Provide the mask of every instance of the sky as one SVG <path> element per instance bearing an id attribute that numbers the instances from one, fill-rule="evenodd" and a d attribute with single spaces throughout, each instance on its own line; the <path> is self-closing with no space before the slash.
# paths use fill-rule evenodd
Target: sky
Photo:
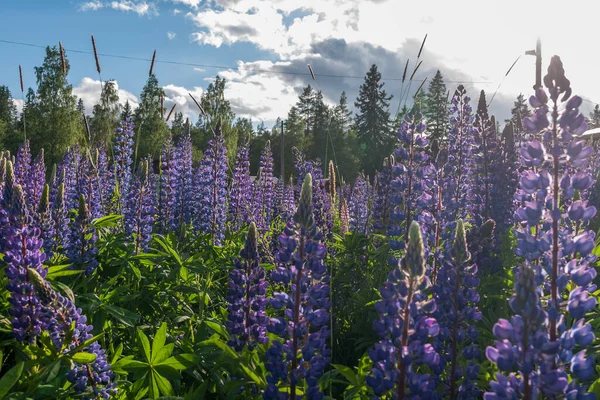
<path id="1" fill-rule="evenodd" d="M 153 51 L 157 52 L 154 71 L 166 94 L 165 104 L 196 120 L 199 113 L 187 93 L 198 98 L 217 74 L 227 79 L 225 95 L 237 115 L 271 126 L 278 117 L 284 118 L 307 83 L 324 93 L 325 102 L 335 104 L 344 90 L 353 104 L 366 72 L 374 62 L 379 68 L 387 93 L 393 95 L 391 106 L 392 112 L 405 102 L 405 93 L 413 93 L 426 77 L 425 88 L 439 68 L 451 93 L 461 83 L 476 103 L 480 90 L 485 90 L 488 102 L 500 87 L 489 107 L 500 122 L 509 117 L 511 105 L 518 94 L 531 95 L 535 77 L 535 57 L 524 53 L 535 48 L 536 37 L 542 39 L 543 75 L 552 55 L 560 55 L 574 92 L 584 98 L 583 112 L 588 113 L 600 99 L 600 82 L 598 78 L 597 23 L 600 6 L 594 0 L 571 2 L 548 0 L 419 0 L 130 0 L 0 0 L 0 84 L 8 85 L 19 106 L 22 104 L 17 66 L 22 65 L 25 87 L 36 87 L 34 68 L 43 62 L 44 46 L 62 42 L 71 65 L 68 80 L 89 111 L 100 96 L 100 80 L 115 79 L 123 104 L 127 99 L 135 106 L 146 79 Z M 426 34 L 427 38 L 412 85 L 400 80 L 407 60 L 409 76 L 416 66 L 419 49 Z M 96 71 L 90 37 L 93 33 L 100 55 L 101 79 Z M 314 69 L 315 81 L 309 74 L 307 63 Z M 519 58 L 508 75 L 507 70 Z"/>

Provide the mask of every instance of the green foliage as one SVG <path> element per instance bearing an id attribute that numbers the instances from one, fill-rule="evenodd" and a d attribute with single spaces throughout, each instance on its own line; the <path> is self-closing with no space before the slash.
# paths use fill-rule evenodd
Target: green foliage
<path id="1" fill-rule="evenodd" d="M 392 130 L 392 122 L 389 110 L 389 106 L 392 95 L 388 96 L 385 90 L 383 89 L 384 83 L 381 82 L 381 74 L 378 70 L 377 66 L 373 64 L 365 76 L 365 80 L 360 88 L 358 97 L 355 103 L 357 110 L 357 114 L 355 118 L 355 122 L 357 137 L 359 145 L 362 150 L 361 155 L 362 165 L 366 174 L 372 177 L 376 170 L 380 169 L 384 158 L 389 155 L 395 141 L 395 136 Z"/>
<path id="2" fill-rule="evenodd" d="M 144 87 L 140 96 L 140 104 L 134 113 L 135 135 L 136 150 L 135 153 L 137 161 L 149 154 L 157 158 L 169 134 L 169 129 L 163 118 L 163 112 L 161 108 L 161 96 L 164 96 L 164 91 L 159 87 L 157 78 L 152 74 L 148 79 Z"/>
<path id="3" fill-rule="evenodd" d="M 80 121 L 80 116 L 76 108 L 76 98 L 72 93 L 72 86 L 67 81 L 67 76 L 63 74 L 60 51 L 55 47 L 46 47 L 46 53 L 43 64 L 39 67 L 35 67 L 35 71 L 37 83 L 37 90 L 34 95 L 32 90 L 28 91 L 25 109 L 27 138 L 30 139 L 32 154 L 37 154 L 44 148 L 47 164 L 51 165 L 60 161 L 67 149 L 83 140 L 83 127 Z M 70 67 L 68 60 L 65 55 L 65 68 L 68 76 Z"/>

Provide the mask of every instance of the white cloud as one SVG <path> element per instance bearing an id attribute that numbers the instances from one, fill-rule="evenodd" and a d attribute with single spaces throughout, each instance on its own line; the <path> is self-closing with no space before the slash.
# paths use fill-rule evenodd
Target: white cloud
<path id="1" fill-rule="evenodd" d="M 20 99 L 13 99 L 13 103 L 15 104 L 17 111 L 18 114 L 20 115 L 22 112 L 24 104 L 24 100 Z"/>
<path id="2" fill-rule="evenodd" d="M 190 97 L 188 93 L 191 93 L 198 102 L 203 92 L 203 89 L 199 87 L 195 87 L 192 89 L 188 89 L 184 87 L 171 84 L 162 87 L 165 94 L 165 103 L 166 112 L 165 117 L 175 103 L 176 105 L 174 112 L 183 112 L 184 119 L 189 117 L 191 121 L 195 121 L 198 119 L 199 111 L 196 105 Z M 172 121 L 173 116 L 171 118 Z"/>
<path id="3" fill-rule="evenodd" d="M 172 40 L 176 37 L 176 33 L 174 32 L 169 31 L 168 33 L 167 31 L 167 36 L 169 40 Z"/>
<path id="4" fill-rule="evenodd" d="M 83 99 L 84 106 L 87 114 L 91 114 L 92 112 L 93 106 L 99 102 L 101 90 L 101 85 L 100 81 L 89 77 L 84 77 L 78 85 L 73 87 L 73 94 L 79 98 Z M 138 107 L 138 100 L 135 95 L 128 91 L 119 87 L 118 82 L 114 81 L 119 97 L 119 103 L 123 105 L 128 101 L 133 110 Z"/>
<path id="5" fill-rule="evenodd" d="M 123 0 L 121 1 L 113 1 L 110 3 L 110 7 L 115 10 L 123 11 L 128 12 L 136 12 L 139 16 L 148 15 L 159 15 L 156 7 L 154 4 L 143 1 L 136 2 L 129 0 Z"/>
<path id="6" fill-rule="evenodd" d="M 205 69 L 203 68 L 198 67 L 194 67 L 193 70 L 197 72 L 205 72 Z"/>
<path id="7" fill-rule="evenodd" d="M 174 14 L 172 15 L 177 15 L 181 13 L 181 10 L 180 10 L 176 8 L 174 9 L 173 9 L 172 13 Z"/>
<path id="8" fill-rule="evenodd" d="M 100 1 L 96 0 L 92 1 L 90 1 L 80 5 L 80 10 L 83 11 L 95 11 L 99 9 L 104 7 L 104 6 Z"/>
<path id="9" fill-rule="evenodd" d="M 590 78 L 596 75 L 596 65 L 600 59 L 600 53 L 582 50 L 593 48 L 596 34 L 595 13 L 582 13 L 566 8 L 560 0 L 524 2 L 520 0 L 490 0 L 483 9 L 478 0 L 464 0 L 459 6 L 446 0 L 427 0 L 403 4 L 395 1 L 367 0 L 273 0 L 269 2 L 258 0 L 213 0 L 219 8 L 194 10 L 185 14 L 198 28 L 191 38 L 198 43 L 217 47 L 243 42 L 271 52 L 281 60 L 293 61 L 322 56 L 315 46 L 330 40 L 342 40 L 349 45 L 368 46 L 386 52 L 402 52 L 397 67 L 390 65 L 382 73 L 384 78 L 401 76 L 404 63 L 410 58 L 409 71 L 414 68 L 417 50 L 412 45 L 407 52 L 407 43 L 421 40 L 428 34 L 425 50 L 421 58 L 423 65 L 414 78 L 423 79 L 438 68 L 443 71 L 460 71 L 464 73 L 464 80 L 482 82 L 470 85 L 472 97 L 477 98 L 477 90 L 484 89 L 490 97 L 515 59 L 523 55 L 502 85 L 493 103 L 505 105 L 520 92 L 530 95 L 534 77 L 534 58 L 523 53 L 534 48 L 536 36 L 541 35 L 543 40 L 544 75 L 551 55 L 560 54 L 575 92 L 600 102 L 600 80 Z M 556 26 L 568 26 L 571 21 L 576 21 L 577 30 L 567 35 Z M 584 0 L 577 9 L 595 9 L 595 2 Z M 373 58 L 362 62 L 380 64 L 376 50 L 368 54 Z M 338 66 L 339 71 L 344 70 L 337 59 L 330 54 L 327 62 Z M 347 81 L 347 87 L 360 85 L 360 81 Z M 458 83 L 448 82 L 447 87 L 452 91 Z M 240 102 L 255 101 L 240 97 Z M 505 28 L 508 20 L 512 29 Z M 243 89 L 255 94 L 254 89 Z M 249 83 L 246 88 L 257 86 Z M 354 71 L 358 64 L 354 59 Z"/>
<path id="10" fill-rule="evenodd" d="M 180 4 L 185 5 L 193 9 L 197 9 L 199 5 L 201 2 L 201 0 L 171 0 L 172 2 L 176 4 Z"/>

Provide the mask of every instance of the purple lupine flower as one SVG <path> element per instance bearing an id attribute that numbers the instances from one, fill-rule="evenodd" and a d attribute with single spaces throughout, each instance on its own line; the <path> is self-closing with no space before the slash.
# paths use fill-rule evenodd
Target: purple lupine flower
<path id="1" fill-rule="evenodd" d="M 36 221 L 35 220 L 36 226 L 41 230 L 41 238 L 43 242 L 43 247 L 46 260 L 50 260 L 53 255 L 55 238 L 56 236 L 56 231 L 54 222 L 52 218 L 52 212 L 49 201 L 49 186 L 45 185 L 35 217 Z"/>
<path id="2" fill-rule="evenodd" d="M 193 183 L 192 153 L 193 151 L 192 140 L 188 129 L 186 131 L 177 146 L 175 151 L 179 160 L 179 171 L 178 175 L 179 181 L 177 186 L 178 194 L 177 193 L 176 217 L 177 223 L 179 227 L 191 224 L 192 218 L 194 212 L 193 195 L 193 190 L 191 190 Z"/>
<path id="3" fill-rule="evenodd" d="M 578 393 L 589 378 L 589 369 L 593 367 L 583 354 L 575 355 L 575 333 L 592 329 L 582 320 L 588 312 L 597 306 L 597 300 L 588 294 L 597 290 L 593 281 L 597 273 L 592 266 L 598 258 L 592 254 L 595 236 L 586 226 L 596 212 L 595 207 L 576 198 L 577 193 L 587 189 L 593 183 L 585 166 L 594 150 L 578 137 L 586 130 L 583 116 L 579 112 L 581 98 L 571 95 L 571 89 L 559 57 L 553 56 L 544 83 L 550 94 L 539 88 L 529 102 L 534 108 L 532 115 L 523 121 L 524 127 L 537 138 L 541 136 L 543 143 L 536 139 L 532 140 L 521 149 L 521 162 L 525 168 L 520 177 L 520 187 L 514 198 L 520 202 L 514 216 L 520 227 L 514 232 L 517 239 L 516 255 L 524 258 L 526 263 L 536 267 L 536 284 L 541 286 L 541 295 L 547 299 L 548 330 L 536 336 L 536 340 L 546 342 L 545 349 L 552 350 L 539 365 L 539 381 L 537 385 L 542 396 L 553 398 L 566 395 L 567 391 Z M 567 365 L 571 366 L 572 383 L 567 386 Z M 585 350 L 589 344 L 583 344 L 578 350 Z M 568 302 L 562 301 L 568 293 Z M 552 117 L 548 121 L 548 111 Z"/>
<path id="4" fill-rule="evenodd" d="M 518 153 L 515 146 L 515 137 L 512 124 L 507 124 L 502 132 L 501 143 L 501 161 L 499 164 L 494 184 L 492 187 L 492 196 L 491 215 L 495 222 L 499 233 L 503 233 L 514 224 L 513 216 L 514 204 L 515 200 L 514 195 L 518 187 L 519 181 L 519 164 Z"/>
<path id="5" fill-rule="evenodd" d="M 391 169 L 394 162 L 393 154 L 390 158 L 386 157 L 383 163 L 383 167 L 381 171 L 377 173 L 377 182 L 375 186 L 376 194 L 373 210 L 373 223 L 375 231 L 383 233 L 387 232 L 389 220 L 391 216 L 392 206 L 390 199 L 390 195 L 392 176 L 392 171 Z"/>
<path id="6" fill-rule="evenodd" d="M 347 203 L 345 199 L 343 199 L 342 202 L 340 210 L 340 217 L 339 215 L 340 223 L 340 234 L 344 235 L 348 232 L 349 232 L 350 221 L 350 217 L 349 208 Z"/>
<path id="7" fill-rule="evenodd" d="M 72 268 L 77 269 L 84 270 L 87 276 L 91 275 L 99 264 L 96 257 L 98 250 L 95 244 L 97 240 L 97 233 L 92 223 L 92 219 L 90 211 L 83 194 L 79 197 L 79 205 L 77 213 L 73 219 L 70 228 L 70 234 L 67 251 L 67 254 L 72 263 Z"/>
<path id="8" fill-rule="evenodd" d="M 353 186 L 349 203 L 349 213 L 350 217 L 349 226 L 350 230 L 364 235 L 368 233 L 369 224 L 368 215 L 368 184 L 363 174 L 361 172 L 357 177 Z"/>
<path id="9" fill-rule="evenodd" d="M 469 98 L 464 87 L 459 85 L 452 98 L 450 111 L 453 115 L 450 120 L 451 124 L 448 141 L 449 145 L 446 162 L 444 166 L 443 199 L 443 203 L 446 210 L 445 223 L 461 219 L 466 220 L 474 218 L 480 210 L 472 207 L 479 207 L 479 202 L 473 190 L 474 146 L 473 138 L 476 132 L 473 126 L 473 116 Z"/>
<path id="10" fill-rule="evenodd" d="M 44 151 L 42 148 L 40 152 L 36 157 L 30 169 L 27 185 L 26 200 L 30 210 L 34 214 L 40 202 L 44 188 L 46 177 L 46 167 L 44 161 Z"/>
<path id="11" fill-rule="evenodd" d="M 518 267 L 516 275 L 515 290 L 509 302 L 511 308 L 515 314 L 510 321 L 501 318 L 494 326 L 493 331 L 497 339 L 494 346 L 489 346 L 486 350 L 486 356 L 489 360 L 497 365 L 501 372 L 496 374 L 496 381 L 490 381 L 491 392 L 484 393 L 484 400 L 494 400 L 500 398 L 506 398 L 506 393 L 515 393 L 510 397 L 517 398 L 517 392 L 520 398 L 527 399 L 534 399 L 538 397 L 544 385 L 551 386 L 558 386 L 561 391 L 568 385 L 565 376 L 554 375 L 554 382 L 548 382 L 542 375 L 554 358 L 556 347 L 549 342 L 547 332 L 547 314 L 542 308 L 538 278 L 533 266 L 526 262 Z M 515 368 L 520 372 L 518 377 L 512 372 Z M 509 379 L 504 376 L 505 372 L 510 372 Z"/>
<path id="12" fill-rule="evenodd" d="M 77 209 L 79 200 L 78 189 L 78 171 L 81 157 L 80 155 L 79 146 L 75 146 L 69 149 L 61 161 L 57 169 L 57 174 L 60 179 L 59 184 L 64 184 L 64 205 L 67 212 L 74 209 Z"/>
<path id="13" fill-rule="evenodd" d="M 496 134 L 496 127 L 492 125 L 492 121 L 489 117 L 486 102 L 485 93 L 482 89 L 480 96 L 473 126 L 474 137 L 473 160 L 473 172 L 475 176 L 473 184 L 474 199 L 479 202 L 478 207 L 480 211 L 473 214 L 475 224 L 480 225 L 485 221 L 492 217 L 493 189 L 499 176 L 499 172 L 501 160 L 501 154 L 498 141 Z"/>
<path id="14" fill-rule="evenodd" d="M 129 237 L 133 236 L 135 250 L 135 254 L 139 254 L 141 250 L 147 250 L 151 239 L 155 210 L 155 195 L 153 181 L 149 169 L 151 158 L 149 157 L 141 162 L 138 173 L 134 175 L 130 188 L 124 212 L 124 220 L 125 234 Z"/>
<path id="15" fill-rule="evenodd" d="M 12 319 L 13 336 L 19 341 L 26 341 L 33 342 L 45 327 L 43 322 L 40 318 L 41 305 L 28 276 L 28 271 L 33 268 L 42 276 L 46 276 L 47 270 L 42 266 L 46 256 L 40 251 L 44 242 L 39 238 L 40 230 L 36 227 L 26 207 L 24 193 L 21 185 L 15 184 L 12 169 L 12 163 L 8 162 L 7 172 L 9 176 L 5 187 L 3 203 L 0 212 L 0 224 L 2 239 L 0 245 L 0 252 L 4 254 L 2 262 L 8 281 L 6 288 L 10 294 L 9 302 L 12 306 L 8 312 Z M 7 201 L 9 194 L 11 200 Z"/>
<path id="16" fill-rule="evenodd" d="M 26 201 L 29 191 L 29 181 L 31 174 L 31 166 L 32 156 L 30 150 L 30 144 L 29 140 L 26 140 L 23 145 L 20 146 L 18 150 L 15 158 L 14 165 L 15 184 L 20 184 L 23 190 L 26 195 Z"/>
<path id="17" fill-rule="evenodd" d="M 326 188 L 325 182 L 321 168 L 321 163 L 319 159 L 315 161 L 306 159 L 305 155 L 295 147 L 292 148 L 294 156 L 294 164 L 296 171 L 296 175 L 297 183 L 295 193 L 296 199 L 300 192 L 299 187 L 301 186 L 305 176 L 310 173 L 314 182 L 313 191 L 314 218 L 318 226 L 326 237 L 330 237 L 333 224 L 332 215 L 330 211 L 332 204 Z"/>
<path id="18" fill-rule="evenodd" d="M 6 176 L 6 171 L 7 159 L 3 158 L 1 154 L 0 155 L 0 202 L 2 201 L 4 188 L 4 184 Z"/>
<path id="19" fill-rule="evenodd" d="M 65 184 L 61 183 L 58 188 L 52 207 L 51 213 L 54 229 L 54 236 L 52 239 L 52 251 L 55 252 L 59 250 L 59 248 L 66 248 L 69 238 L 69 225 L 70 221 L 67 209 L 65 203 Z"/>
<path id="20" fill-rule="evenodd" d="M 282 220 L 287 223 L 293 217 L 296 212 L 296 204 L 294 194 L 294 187 L 291 177 L 289 184 L 284 187 L 282 206 L 281 214 L 282 216 Z"/>
<path id="21" fill-rule="evenodd" d="M 98 184 L 97 160 L 91 159 L 92 155 L 87 151 L 80 161 L 78 169 L 78 193 L 84 197 L 89 210 L 91 219 L 95 219 L 100 218 L 103 214 L 100 187 Z"/>
<path id="22" fill-rule="evenodd" d="M 405 255 L 388 276 L 388 280 L 380 290 L 382 299 L 375 306 L 380 318 L 373 323 L 374 329 L 381 339 L 374 348 L 369 350 L 369 355 L 373 362 L 373 367 L 366 380 L 376 396 L 381 397 L 391 391 L 394 398 L 400 399 L 413 398 L 431 398 L 435 389 L 434 380 L 428 375 L 420 375 L 415 368 L 421 364 L 433 369 L 439 368 L 439 356 L 428 340 L 439 333 L 439 327 L 435 319 L 430 316 L 437 309 L 434 299 L 428 299 L 425 291 L 430 285 L 425 266 L 423 241 L 419 224 L 414 220 L 409 228 L 407 248 Z"/>
<path id="23" fill-rule="evenodd" d="M 266 335 L 267 324 L 269 320 L 265 313 L 265 307 L 269 301 L 265 296 L 268 283 L 265 279 L 265 270 L 259 265 L 260 259 L 258 251 L 258 232 L 253 221 L 249 228 L 244 248 L 240 251 L 240 258 L 235 258 L 235 269 L 229 274 L 228 293 L 228 320 L 226 326 L 231 336 L 228 344 L 237 351 L 241 351 L 246 344 L 251 351 L 257 344 L 265 344 L 269 341 Z"/>
<path id="24" fill-rule="evenodd" d="M 133 151 L 134 124 L 128 119 L 120 122 L 116 132 L 114 150 L 115 185 L 118 189 L 118 192 L 120 196 L 120 204 L 119 211 L 123 207 L 127 196 L 131 178 L 133 159 L 132 160 Z"/>
<path id="25" fill-rule="evenodd" d="M 322 243 L 323 235 L 316 224 L 313 211 L 312 178 L 308 173 L 304 180 L 298 209 L 293 220 L 289 221 L 279 239 L 281 247 L 276 257 L 278 265 L 271 275 L 272 281 L 283 291 L 275 291 L 270 305 L 277 310 L 282 310 L 278 317 L 272 318 L 267 330 L 283 340 L 274 340 L 267 353 L 266 367 L 268 372 L 266 389 L 263 394 L 263 399 L 297 399 L 297 387 L 304 379 L 306 399 L 322 399 L 324 394 L 319 390 L 318 380 L 322 375 L 330 357 L 330 352 L 327 348 L 327 339 L 329 335 L 329 279 L 326 268 L 322 263 L 327 250 Z M 279 392 L 280 385 L 289 385 L 289 392 Z"/>
<path id="26" fill-rule="evenodd" d="M 478 334 L 475 324 L 483 317 L 476 305 L 480 299 L 476 289 L 479 283 L 477 275 L 477 265 L 469 262 L 471 258 L 468 248 L 463 221 L 459 220 L 456 225 L 455 236 L 451 248 L 447 250 L 440 267 L 436 283 L 432 289 L 437 307 L 434 315 L 440 328 L 440 334 L 435 338 L 434 346 L 440 355 L 440 370 L 434 370 L 439 377 L 441 370 L 446 370 L 446 381 L 442 383 L 442 391 L 450 398 L 476 399 L 481 397 L 481 391 L 477 389 L 475 383 L 479 369 L 476 359 L 480 357 L 480 351 L 476 344 Z M 457 381 L 462 378 L 460 387 L 456 386 Z"/>
<path id="27" fill-rule="evenodd" d="M 53 290 L 43 276 L 36 269 L 28 269 L 28 276 L 40 301 L 41 307 L 40 319 L 45 327 L 50 333 L 50 337 L 57 351 L 62 352 L 69 352 L 93 337 L 91 333 L 93 326 L 87 324 L 86 318 L 81 309 L 75 306 L 72 301 Z M 105 352 L 96 341 L 80 350 L 97 356 L 93 362 L 85 364 L 73 362 L 70 369 L 66 375 L 66 379 L 73 384 L 74 391 L 84 399 L 89 400 L 102 398 L 106 400 L 117 393 L 116 383 L 112 382 L 115 374 L 111 371 Z M 73 326 L 73 332 L 69 334 Z"/>
<path id="28" fill-rule="evenodd" d="M 202 158 L 200 167 L 197 173 L 197 200 L 200 210 L 196 220 L 195 226 L 197 230 L 204 234 L 211 233 L 213 238 L 213 243 L 218 245 L 224 237 L 224 230 L 226 221 L 227 199 L 227 151 L 221 129 L 220 122 L 215 129 L 215 137 L 209 141 L 208 146 Z"/>
<path id="29" fill-rule="evenodd" d="M 273 208 L 272 213 L 272 218 L 274 219 L 282 215 L 282 209 L 284 197 L 284 184 L 283 180 L 279 179 L 275 185 L 274 192 Z"/>
<path id="30" fill-rule="evenodd" d="M 108 215 L 115 211 L 111 209 L 112 202 L 111 202 L 114 191 L 115 184 L 114 169 L 109 166 L 108 157 L 106 151 L 106 145 L 102 142 L 95 151 L 94 159 L 96 160 L 96 170 L 98 190 L 102 207 L 102 215 Z"/>
<path id="31" fill-rule="evenodd" d="M 256 181 L 255 182 L 255 193 L 253 197 L 256 221 L 259 229 L 268 229 L 270 225 L 273 211 L 273 160 L 270 141 L 267 140 L 261 153 L 259 167 L 259 173 Z"/>
<path id="32" fill-rule="evenodd" d="M 177 220 L 176 215 L 178 200 L 178 195 L 181 193 L 179 189 L 181 181 L 180 178 L 180 167 L 181 161 L 177 154 L 176 149 L 174 148 L 171 135 L 169 135 L 163 147 L 161 155 L 161 170 L 160 174 L 159 205 L 158 209 L 159 213 L 159 226 L 162 233 L 176 232 L 177 228 Z"/>
<path id="33" fill-rule="evenodd" d="M 252 191 L 252 184 L 250 176 L 249 149 L 249 144 L 246 142 L 238 148 L 236 156 L 235 166 L 233 170 L 231 188 L 229 198 L 228 218 L 234 230 L 238 229 L 244 224 L 248 222 L 251 215 Z"/>
<path id="34" fill-rule="evenodd" d="M 435 221 L 432 211 L 435 203 L 435 198 L 431 191 L 435 184 L 437 171 L 431 163 L 425 150 L 430 141 L 425 137 L 426 131 L 426 126 L 422 119 L 422 115 L 418 112 L 406 114 L 398 132 L 399 146 L 394 150 L 391 186 L 389 197 L 392 209 L 389 224 L 388 234 L 391 238 L 390 243 L 391 248 L 395 253 L 404 248 L 406 231 L 413 220 L 421 222 L 423 231 L 425 243 L 431 242 L 429 236 L 433 230 L 431 226 Z M 393 265 L 397 264 L 398 260 L 394 260 Z M 428 245 L 424 249 L 428 251 Z"/>

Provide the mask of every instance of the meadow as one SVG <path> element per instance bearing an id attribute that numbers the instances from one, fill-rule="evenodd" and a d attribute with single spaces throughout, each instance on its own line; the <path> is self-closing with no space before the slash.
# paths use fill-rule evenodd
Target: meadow
<path id="1" fill-rule="evenodd" d="M 209 125 L 211 135 L 198 161 L 195 157 L 189 123 L 178 137 L 169 134 L 157 157 L 143 155 L 132 118 L 121 120 L 112 141 L 71 146 L 57 165 L 46 164 L 43 150 L 32 155 L 30 140 L 23 140 L 15 153 L 0 151 L 0 399 L 482 399 L 595 399 L 600 393 L 599 349 L 595 334 L 599 327 L 597 269 L 600 188 L 597 144 L 581 136 L 587 129 L 586 118 L 578 111 L 583 99 L 573 94 L 559 56 L 552 57 L 542 83 L 529 98 L 531 114 L 499 131 L 483 100 L 476 107 L 462 85 L 451 96 L 445 139 L 433 148 L 427 120 L 418 108 L 405 109 L 394 139 L 394 149 L 370 177 L 362 173 L 347 182 L 335 162 L 309 158 L 295 146 L 288 156 L 294 161 L 291 180 L 277 179 L 270 142 L 255 150 L 248 140 L 229 153 L 220 120 Z M 257 174 L 251 176 L 250 153 L 259 151 Z"/>

